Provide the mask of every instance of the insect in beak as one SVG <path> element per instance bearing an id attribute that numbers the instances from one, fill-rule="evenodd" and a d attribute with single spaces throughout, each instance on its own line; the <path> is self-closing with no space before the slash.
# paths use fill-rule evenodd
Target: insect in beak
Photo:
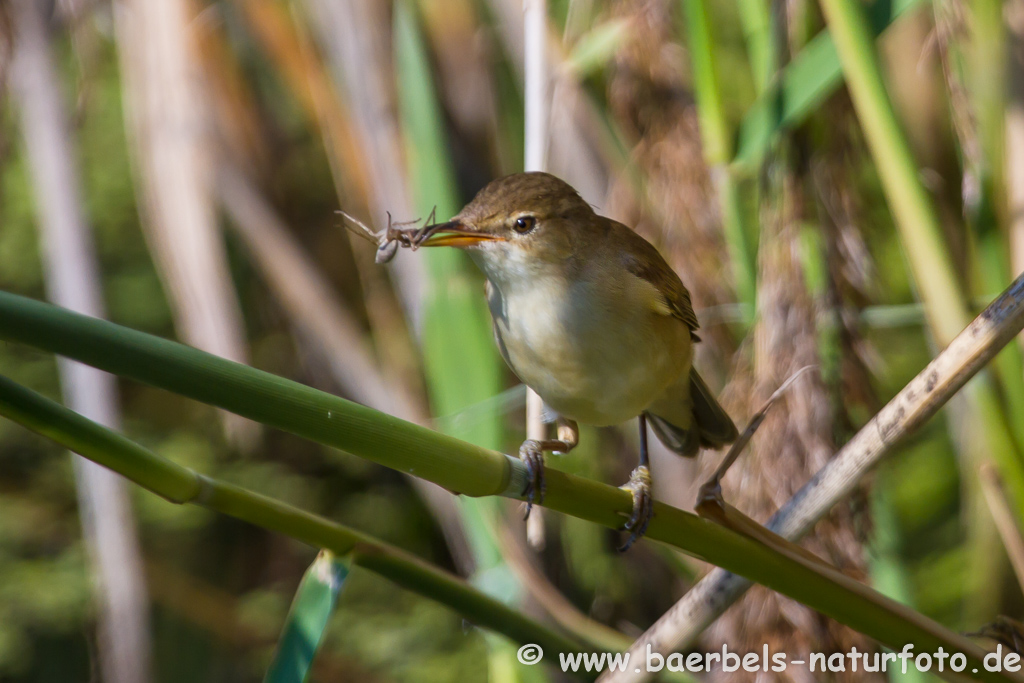
<path id="1" fill-rule="evenodd" d="M 431 247 L 440 246 L 449 246 L 460 247 L 469 246 L 486 241 L 500 240 L 500 238 L 491 234 L 468 229 L 456 220 L 445 223 L 431 225 L 422 229 L 421 235 L 415 244 L 416 247 L 423 246 Z"/>

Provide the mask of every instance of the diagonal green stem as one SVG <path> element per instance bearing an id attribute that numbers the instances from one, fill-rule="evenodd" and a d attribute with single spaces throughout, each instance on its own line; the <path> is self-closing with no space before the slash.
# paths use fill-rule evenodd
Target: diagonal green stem
<path id="1" fill-rule="evenodd" d="M 918 177 L 918 170 L 908 142 L 886 90 L 870 27 L 859 3 L 854 0 L 821 0 L 821 5 L 840 59 L 853 102 L 879 174 L 887 198 L 904 242 L 913 275 L 925 304 L 926 312 L 938 343 L 944 347 L 970 320 L 965 298 L 958 285 L 952 260 L 944 243 L 937 215 L 924 187 Z"/>
<path id="2" fill-rule="evenodd" d="M 470 494 L 519 497 L 526 470 L 518 460 L 459 441 L 297 383 L 181 345 L 9 293 L 0 293 L 0 339 L 24 343 L 84 362 L 105 370 L 170 390 L 415 475 Z M 817 561 L 798 555 L 783 555 L 759 541 L 659 502 L 647 535 L 787 595 L 898 650 L 910 642 L 920 651 L 953 650 L 962 652 L 980 668 L 980 647 Z M 633 503 L 629 492 L 549 468 L 545 506 L 611 528 L 620 528 Z M 295 538 L 334 549 L 307 531 L 318 527 L 326 539 L 337 539 L 337 528 L 324 529 L 318 518 L 268 499 L 253 507 L 251 494 L 225 485 L 203 496 L 203 502 L 229 514 L 244 514 L 254 523 L 287 533 L 291 526 L 280 526 L 282 520 L 307 519 Z M 985 680 L 1007 680 L 1013 676 L 981 672 Z M 386 555 L 376 569 L 385 572 L 390 565 Z M 46 419 L 36 424 L 45 431 Z"/>
<path id="3" fill-rule="evenodd" d="M 407 552 L 362 533 L 251 491 L 207 477 L 155 454 L 123 436 L 9 380 L 0 375 L 0 414 L 131 480 L 137 484 L 173 503 L 198 505 L 285 535 L 349 558 L 353 565 L 363 567 L 389 579 L 403 587 L 449 606 L 474 623 L 498 632 L 521 644 L 537 643 L 550 652 L 574 653 L 589 650 L 586 646 L 547 628 L 481 592 L 464 581 L 430 565 Z"/>

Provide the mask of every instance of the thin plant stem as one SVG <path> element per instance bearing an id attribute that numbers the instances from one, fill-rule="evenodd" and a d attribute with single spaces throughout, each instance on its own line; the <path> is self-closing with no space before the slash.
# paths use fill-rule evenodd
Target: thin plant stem
<path id="1" fill-rule="evenodd" d="M 723 110 L 722 97 L 715 64 L 715 51 L 708 14 L 707 0 L 683 0 L 688 43 L 693 71 L 694 87 L 704 155 L 715 185 L 722 213 L 722 223 L 730 256 L 738 299 L 753 308 L 755 300 L 756 278 L 754 250 L 750 230 L 747 225 L 739 191 L 727 165 L 732 157 L 732 135 Z"/>
<path id="2" fill-rule="evenodd" d="M 54 58 L 45 6 L 33 0 L 16 0 L 10 4 L 16 34 L 13 91 L 18 110 L 39 221 L 46 289 L 49 300 L 82 313 L 102 317 L 106 315 L 96 246 L 82 199 L 81 179 L 68 111 Z M 110 472 L 72 454 L 80 524 L 94 576 L 99 670 L 103 679 L 112 683 L 144 682 L 151 678 L 151 643 L 149 603 L 135 516 L 125 483 Z M 69 406 L 115 429 L 121 424 L 120 398 L 114 377 L 75 362 L 60 358 L 58 366 L 63 397 Z"/>
<path id="3" fill-rule="evenodd" d="M 525 0 L 523 8 L 524 14 L 524 82 L 525 148 L 524 171 L 547 171 L 547 157 L 551 104 L 550 72 L 547 55 L 548 32 L 547 9 L 547 0 Z M 543 419 L 543 401 L 537 393 L 528 387 L 526 403 L 526 439 L 542 440 L 546 438 L 546 429 Z M 539 508 L 527 520 L 527 540 L 533 548 L 542 549 L 546 542 L 543 511 Z"/>

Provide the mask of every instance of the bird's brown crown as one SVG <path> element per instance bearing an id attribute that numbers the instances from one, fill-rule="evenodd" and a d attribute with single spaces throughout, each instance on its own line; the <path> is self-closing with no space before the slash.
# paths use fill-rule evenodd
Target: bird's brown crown
<path id="1" fill-rule="evenodd" d="M 528 213 L 540 219 L 558 216 L 569 216 L 581 213 L 592 213 L 591 207 L 583 200 L 572 186 L 553 175 L 541 172 L 528 172 L 509 175 L 496 179 L 483 188 L 456 218 L 470 224 L 479 225 L 517 213 Z"/>

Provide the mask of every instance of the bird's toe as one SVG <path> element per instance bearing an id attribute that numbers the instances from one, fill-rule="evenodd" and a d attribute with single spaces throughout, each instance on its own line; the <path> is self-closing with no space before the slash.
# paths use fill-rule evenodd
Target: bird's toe
<path id="1" fill-rule="evenodd" d="M 646 533 L 649 524 L 654 515 L 651 475 L 649 469 L 645 466 L 640 466 L 633 471 L 629 481 L 622 488 L 631 492 L 633 501 L 632 513 L 625 525 L 625 530 L 632 532 L 623 546 L 619 548 L 619 552 L 625 552 Z"/>
<path id="2" fill-rule="evenodd" d="M 525 518 L 529 517 L 535 498 L 538 503 L 543 503 L 546 490 L 546 483 L 544 475 L 544 466 L 543 453 L 539 442 L 531 439 L 524 442 L 519 451 L 519 457 L 526 467 L 528 475 L 526 484 L 522 493 L 527 500 Z"/>

